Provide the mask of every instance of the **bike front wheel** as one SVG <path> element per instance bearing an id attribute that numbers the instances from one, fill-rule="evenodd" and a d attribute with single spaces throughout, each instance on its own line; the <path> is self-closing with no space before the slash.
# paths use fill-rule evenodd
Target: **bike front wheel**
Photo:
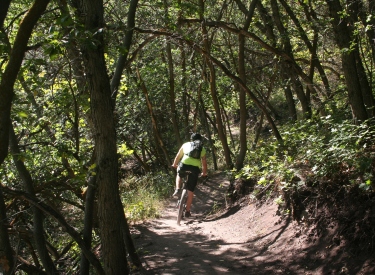
<path id="1" fill-rule="evenodd" d="M 187 190 L 185 189 L 183 189 L 180 200 L 178 206 L 178 207 L 177 224 L 180 225 L 180 221 L 181 221 L 186 204 L 187 196 Z"/>

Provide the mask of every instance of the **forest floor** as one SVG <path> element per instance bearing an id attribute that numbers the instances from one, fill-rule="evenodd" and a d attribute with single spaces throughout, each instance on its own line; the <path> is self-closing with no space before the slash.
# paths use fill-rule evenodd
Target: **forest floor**
<path id="1" fill-rule="evenodd" d="M 335 245 L 329 232 L 324 236 L 317 237 L 311 225 L 296 222 L 280 217 L 277 213 L 278 206 L 271 198 L 258 204 L 245 197 L 230 205 L 226 203 L 225 194 L 230 184 L 223 173 L 218 173 L 211 176 L 206 184 L 197 186 L 192 208 L 192 217 L 182 221 L 180 227 L 176 223 L 176 199 L 172 198 L 168 200 L 160 218 L 132 226 L 132 232 L 137 249 L 143 263 L 143 269 L 133 274 L 265 274 L 375 274 L 375 259 L 374 254 L 363 253 L 353 254 L 344 246 L 345 242 Z"/>

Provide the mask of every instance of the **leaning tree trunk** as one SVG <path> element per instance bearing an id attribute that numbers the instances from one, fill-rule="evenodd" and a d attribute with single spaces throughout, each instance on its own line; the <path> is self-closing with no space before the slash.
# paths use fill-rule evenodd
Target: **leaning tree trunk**
<path id="1" fill-rule="evenodd" d="M 96 47 L 88 46 L 83 42 L 83 55 L 89 89 L 91 95 L 90 100 L 93 125 L 93 132 L 96 154 L 96 172 L 98 192 L 98 213 L 100 233 L 102 248 L 102 257 L 105 274 L 128 274 L 129 272 L 126 257 L 126 249 L 123 240 L 122 228 L 123 210 L 119 194 L 118 181 L 118 164 L 115 127 L 111 94 L 110 82 L 106 70 L 106 66 L 104 56 L 103 34 L 100 30 L 104 27 L 104 18 L 103 20 L 104 9 L 102 0 L 80 0 L 81 8 L 86 31 L 92 33 L 93 38 L 96 42 Z"/>
<path id="2" fill-rule="evenodd" d="M 50 0 L 35 0 L 34 4 L 26 14 L 19 27 L 11 53 L 0 83 L 0 165 L 3 163 L 8 153 L 10 118 L 10 112 L 14 93 L 13 88 L 27 48 L 27 44 L 35 24 L 36 24 L 43 12 L 44 12 Z M 0 252 L 1 266 L 5 263 L 7 263 L 8 267 L 5 271 L 5 275 L 12 271 L 9 269 L 13 267 L 13 259 L 12 250 L 9 239 L 7 228 L 6 208 L 2 192 L 0 187 L 0 218 L 2 222 L 0 225 L 0 247 L 2 248 Z M 0 14 L 0 22 L 2 27 L 9 6 L 9 2 L 5 1 Z"/>

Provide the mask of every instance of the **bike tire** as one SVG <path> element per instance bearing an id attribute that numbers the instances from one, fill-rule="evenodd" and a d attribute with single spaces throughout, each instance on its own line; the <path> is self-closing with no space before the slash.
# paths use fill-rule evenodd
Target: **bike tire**
<path id="1" fill-rule="evenodd" d="M 178 207 L 177 224 L 180 225 L 180 222 L 182 218 L 184 210 L 186 204 L 187 196 L 187 190 L 185 189 L 183 189 L 179 203 Z"/>

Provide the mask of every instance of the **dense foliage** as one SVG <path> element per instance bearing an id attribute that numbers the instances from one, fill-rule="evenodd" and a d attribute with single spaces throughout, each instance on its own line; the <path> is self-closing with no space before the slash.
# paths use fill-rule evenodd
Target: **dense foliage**
<path id="1" fill-rule="evenodd" d="M 375 30 L 374 1 L 353 0 L 299 1 L 278 0 L 264 1 L 219 0 L 99 1 L 55 1 L 37 0 L 33 2 L 13 0 L 5 1 L 0 13 L 0 183 L 0 217 L 1 268 L 6 274 L 39 272 L 73 274 L 110 273 L 117 259 L 125 258 L 125 244 L 133 264 L 138 265 L 124 230 L 115 230 L 124 242 L 111 241 L 111 219 L 125 225 L 124 212 L 131 221 L 157 215 L 161 206 L 155 203 L 171 192 L 174 172 L 170 165 L 176 151 L 192 132 L 199 131 L 205 136 L 210 170 L 226 169 L 239 178 L 251 178 L 257 182 L 259 192 L 273 184 L 283 189 L 330 180 L 339 180 L 344 185 L 359 186 L 362 192 L 373 193 L 374 173 L 374 128 Z M 100 249 L 112 254 L 100 258 Z M 295 177 L 306 179 L 296 183 Z M 105 215 L 110 209 L 114 215 Z"/>

